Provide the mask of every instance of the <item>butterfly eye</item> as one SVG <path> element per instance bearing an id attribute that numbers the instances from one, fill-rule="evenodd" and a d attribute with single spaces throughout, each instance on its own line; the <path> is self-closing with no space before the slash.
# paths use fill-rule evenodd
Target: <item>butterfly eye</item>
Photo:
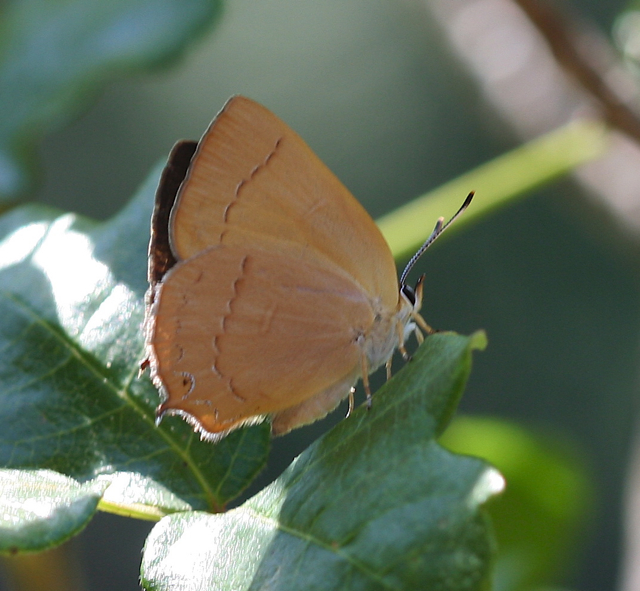
<path id="1" fill-rule="evenodd" d="M 407 299 L 412 306 L 415 306 L 416 300 L 416 295 L 414 289 L 408 285 L 402 285 L 401 290 L 402 293 Z"/>

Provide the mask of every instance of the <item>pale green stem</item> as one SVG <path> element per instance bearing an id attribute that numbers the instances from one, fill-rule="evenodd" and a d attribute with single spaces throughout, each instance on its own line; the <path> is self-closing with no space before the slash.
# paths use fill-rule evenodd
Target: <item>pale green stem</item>
<path id="1" fill-rule="evenodd" d="M 592 120 L 578 120 L 536 139 L 468 172 L 380 218 L 377 222 L 396 259 L 406 259 L 415 252 L 430 233 L 437 219 L 442 215 L 446 219 L 456 211 L 470 191 L 475 191 L 476 195 L 471 205 L 452 227 L 458 228 L 497 207 L 540 186 L 545 184 L 583 164 L 603 155 L 608 145 L 608 130 L 602 123 Z"/>
<path id="2" fill-rule="evenodd" d="M 98 504 L 97 509 L 104 512 L 127 517 L 150 521 L 158 521 L 163 517 L 172 512 L 168 511 L 164 511 L 160 508 L 149 505 L 138 504 L 126 505 L 119 505 L 119 504 L 101 500 Z"/>

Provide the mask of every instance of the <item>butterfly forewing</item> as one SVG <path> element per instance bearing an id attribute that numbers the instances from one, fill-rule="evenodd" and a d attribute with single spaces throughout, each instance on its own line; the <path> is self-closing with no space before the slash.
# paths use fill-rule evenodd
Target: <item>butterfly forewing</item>
<path id="1" fill-rule="evenodd" d="M 388 246 L 374 222 L 358 202 L 294 131 L 264 107 L 244 97 L 234 97 L 226 105 L 201 140 L 173 211 L 170 230 L 173 250 L 179 260 L 185 260 L 216 244 L 260 246 L 264 236 L 282 241 L 281 251 L 308 261 L 325 257 L 339 267 L 386 306 L 393 310 L 399 300 L 395 265 Z"/>

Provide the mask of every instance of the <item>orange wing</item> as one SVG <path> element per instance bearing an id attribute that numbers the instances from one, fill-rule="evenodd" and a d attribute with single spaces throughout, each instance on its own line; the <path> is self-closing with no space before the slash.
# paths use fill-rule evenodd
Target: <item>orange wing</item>
<path id="1" fill-rule="evenodd" d="M 278 252 L 248 246 L 240 247 L 222 245 L 208 249 L 186 261 L 177 263 L 165 276 L 154 305 L 154 328 L 150 338 L 153 378 L 157 386 L 164 386 L 165 400 L 159 411 L 185 413 L 208 433 L 223 433 L 236 426 L 296 405 L 357 371 L 360 363 L 360 349 L 355 339 L 367 332 L 373 321 L 373 313 L 367 294 L 340 269 L 329 263 L 306 263 Z"/>
<path id="2" fill-rule="evenodd" d="M 371 296 L 379 297 L 385 308 L 395 309 L 398 299 L 398 286 L 395 265 L 388 246 L 379 230 L 369 215 L 342 184 L 292 129 L 264 107 L 244 97 L 233 97 L 227 104 L 201 139 L 172 212 L 170 233 L 172 248 L 178 260 L 185 260 L 216 244 L 260 246 L 264 239 L 280 241 L 278 249 L 292 257 L 313 263 L 316 259 L 327 259 L 345 271 Z"/>

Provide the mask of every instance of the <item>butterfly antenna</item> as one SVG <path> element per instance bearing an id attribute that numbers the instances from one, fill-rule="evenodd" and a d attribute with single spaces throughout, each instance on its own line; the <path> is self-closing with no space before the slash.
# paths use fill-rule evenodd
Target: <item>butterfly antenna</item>
<path id="1" fill-rule="evenodd" d="M 434 230 L 416 253 L 411 258 L 407 264 L 400 278 L 400 285 L 403 286 L 410 271 L 422 255 L 449 226 L 461 215 L 471 202 L 474 196 L 475 192 L 473 191 L 469 193 L 464 202 L 459 209 L 449 221 L 445 225 L 442 217 L 437 220 Z"/>

